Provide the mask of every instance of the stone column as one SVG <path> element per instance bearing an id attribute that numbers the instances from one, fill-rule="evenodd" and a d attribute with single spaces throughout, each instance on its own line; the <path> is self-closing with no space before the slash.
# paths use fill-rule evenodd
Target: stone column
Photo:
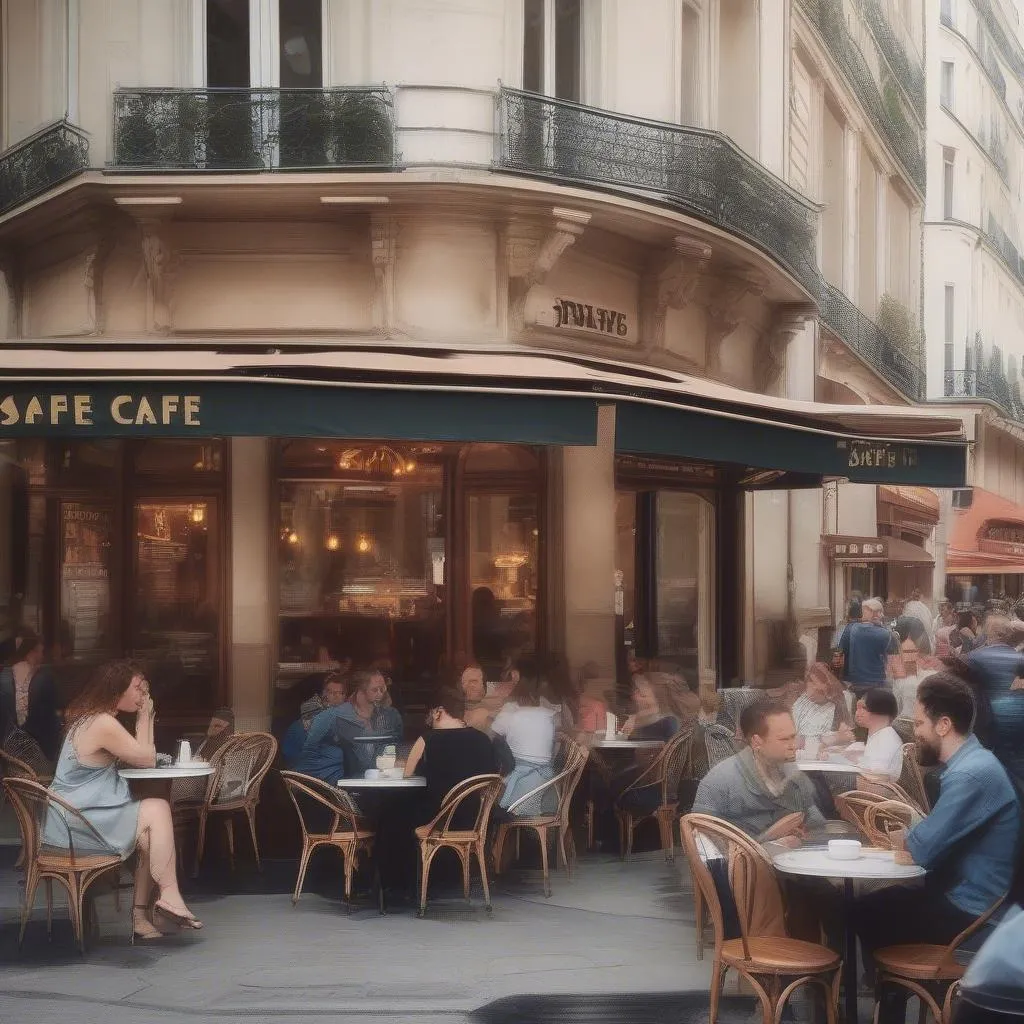
<path id="1" fill-rule="evenodd" d="M 608 405 L 599 408 L 598 443 L 595 447 L 567 447 L 562 450 L 562 528 L 564 559 L 564 599 L 565 653 L 574 672 L 587 661 L 597 662 L 603 679 L 615 678 L 615 557 L 614 406 Z"/>
<path id="2" fill-rule="evenodd" d="M 265 438 L 235 437 L 231 439 L 230 488 L 231 536 L 231 633 L 230 674 L 232 701 L 238 731 L 264 731 L 269 728 L 273 704 L 274 654 L 273 588 L 276 584 L 271 569 L 271 534 L 272 522 L 270 466 L 270 440 Z"/>

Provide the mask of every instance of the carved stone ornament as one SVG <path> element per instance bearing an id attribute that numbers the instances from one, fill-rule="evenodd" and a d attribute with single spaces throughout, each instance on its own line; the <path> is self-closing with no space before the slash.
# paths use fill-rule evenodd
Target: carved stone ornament
<path id="1" fill-rule="evenodd" d="M 371 260 L 374 276 L 374 326 L 381 333 L 388 337 L 395 328 L 395 308 L 396 302 L 395 279 L 398 227 L 397 219 L 390 214 L 373 213 L 370 222 Z"/>
<path id="2" fill-rule="evenodd" d="M 23 297 L 24 293 L 22 267 L 17 255 L 13 250 L 2 250 L 0 254 L 0 274 L 3 275 L 6 287 L 8 303 L 6 330 L 5 337 L 11 339 L 21 337 Z"/>
<path id="3" fill-rule="evenodd" d="M 701 281 L 707 273 L 712 255 L 711 245 L 685 235 L 677 235 L 673 240 L 671 248 L 655 257 L 645 277 L 643 302 L 645 313 L 644 333 L 649 349 L 663 349 L 666 344 L 666 323 L 668 309 L 683 309 L 690 304 Z"/>
<path id="4" fill-rule="evenodd" d="M 114 248 L 116 237 L 115 226 L 108 221 L 97 226 L 85 251 L 83 281 L 86 293 L 87 309 L 87 330 L 90 335 L 101 335 L 105 328 L 105 308 L 103 298 L 104 275 L 107 261 Z"/>
<path id="5" fill-rule="evenodd" d="M 553 225 L 546 229 L 518 221 L 509 224 L 506 233 L 506 261 L 508 281 L 510 329 L 517 334 L 525 327 L 525 309 L 528 296 L 533 287 L 544 282 L 566 250 L 576 242 L 590 222 L 591 214 L 581 211 L 555 207 L 552 211 Z"/>
<path id="6" fill-rule="evenodd" d="M 167 236 L 167 225 L 164 221 L 144 220 L 140 224 L 142 235 L 142 248 L 143 264 L 148 284 L 147 321 L 149 333 L 164 334 L 171 330 L 170 297 L 174 263 L 174 255 Z"/>
<path id="7" fill-rule="evenodd" d="M 796 303 L 777 305 L 768 329 L 762 334 L 757 348 L 755 372 L 758 390 L 765 395 L 781 395 L 786 366 L 786 355 L 793 338 L 815 314 L 815 308 L 812 304 Z"/>
<path id="8" fill-rule="evenodd" d="M 721 368 L 721 345 L 725 338 L 734 332 L 742 321 L 740 309 L 743 302 L 748 296 L 761 296 L 768 285 L 763 277 L 752 274 L 747 276 L 729 275 L 717 279 L 707 307 L 706 340 L 706 366 L 710 372 L 719 373 Z"/>

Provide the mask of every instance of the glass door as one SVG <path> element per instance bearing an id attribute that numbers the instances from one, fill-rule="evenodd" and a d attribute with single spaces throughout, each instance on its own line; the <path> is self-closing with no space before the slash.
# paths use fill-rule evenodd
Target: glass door
<path id="1" fill-rule="evenodd" d="M 198 495 L 193 497 L 139 498 L 133 502 L 134 547 L 133 595 L 129 613 L 133 655 L 147 662 L 158 708 L 190 711 L 214 707 L 219 694 L 222 568 L 220 535 L 221 505 L 215 497 Z"/>

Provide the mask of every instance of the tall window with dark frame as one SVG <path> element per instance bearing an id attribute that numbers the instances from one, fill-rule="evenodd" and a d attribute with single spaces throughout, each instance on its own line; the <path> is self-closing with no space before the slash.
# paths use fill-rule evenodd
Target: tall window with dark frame
<path id="1" fill-rule="evenodd" d="M 954 312 L 955 290 L 953 285 L 946 285 L 944 291 L 944 395 L 949 396 L 956 394 L 956 384 L 954 374 L 955 348 L 954 341 Z"/>
<path id="2" fill-rule="evenodd" d="M 280 51 L 280 84 L 282 88 L 321 88 L 323 84 L 322 53 L 322 0 L 279 0 Z"/>
<path id="3" fill-rule="evenodd" d="M 689 3 L 684 3 L 682 10 L 681 40 L 680 121 L 683 125 L 699 126 L 701 122 L 701 45 L 702 19 L 700 11 Z"/>
<path id="4" fill-rule="evenodd" d="M 524 0 L 523 88 L 529 91 L 551 95 L 555 98 L 579 102 L 582 96 L 583 0 Z"/>
<path id="5" fill-rule="evenodd" d="M 250 21 L 249 0 L 206 0 L 206 83 L 209 88 L 249 88 L 251 83 L 250 38 Z"/>

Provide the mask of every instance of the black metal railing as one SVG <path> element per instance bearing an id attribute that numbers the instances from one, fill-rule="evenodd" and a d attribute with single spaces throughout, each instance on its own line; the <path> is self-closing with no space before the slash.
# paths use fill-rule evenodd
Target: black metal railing
<path id="1" fill-rule="evenodd" d="M 1017 248 L 990 212 L 988 216 L 987 229 L 983 233 L 983 237 L 988 244 L 996 253 L 1005 266 L 1020 283 L 1024 284 L 1024 264 Z"/>
<path id="2" fill-rule="evenodd" d="M 0 154 L 0 215 L 89 168 L 89 140 L 81 129 L 67 121 L 60 121 L 44 128 Z"/>
<path id="3" fill-rule="evenodd" d="M 868 63 L 849 30 L 841 0 L 798 0 L 798 4 L 821 35 L 829 51 L 841 69 L 868 115 L 912 180 L 923 193 L 925 188 L 926 172 L 922 131 L 910 124 L 903 110 L 896 90 L 892 87 L 883 88 L 875 79 Z"/>
<path id="4" fill-rule="evenodd" d="M 926 88 L 923 64 L 917 56 L 908 52 L 890 24 L 889 17 L 879 0 L 864 0 L 865 17 L 878 49 L 888 65 L 890 70 L 908 97 L 923 122 L 926 109 Z"/>
<path id="5" fill-rule="evenodd" d="M 1019 390 L 1003 371 L 995 367 L 989 367 L 981 370 L 945 371 L 944 376 L 944 396 L 956 398 L 978 398 L 993 402 L 1008 418 L 1024 422 L 1024 405 Z"/>
<path id="6" fill-rule="evenodd" d="M 504 87 L 500 90 L 497 165 L 504 170 L 658 194 L 662 202 L 746 238 L 792 273 L 813 294 L 817 294 L 819 275 L 816 260 L 817 210 L 721 133 L 638 118 Z"/>
<path id="7" fill-rule="evenodd" d="M 912 401 L 922 401 L 925 396 L 925 374 L 923 369 L 891 340 L 874 321 L 868 317 L 841 291 L 823 279 L 819 304 L 821 322 L 891 384 Z"/>
<path id="8" fill-rule="evenodd" d="M 154 170 L 264 170 L 338 168 L 392 168 L 395 158 L 393 105 L 391 93 L 384 87 L 315 89 L 192 89 L 146 88 L 118 89 L 114 95 L 114 166 L 123 169 Z"/>
<path id="9" fill-rule="evenodd" d="M 972 0 L 978 16 L 988 32 L 990 37 L 1013 72 L 1019 77 L 1024 77 L 1024 48 L 1008 36 L 1000 23 L 996 14 L 992 8 L 991 0 Z"/>

